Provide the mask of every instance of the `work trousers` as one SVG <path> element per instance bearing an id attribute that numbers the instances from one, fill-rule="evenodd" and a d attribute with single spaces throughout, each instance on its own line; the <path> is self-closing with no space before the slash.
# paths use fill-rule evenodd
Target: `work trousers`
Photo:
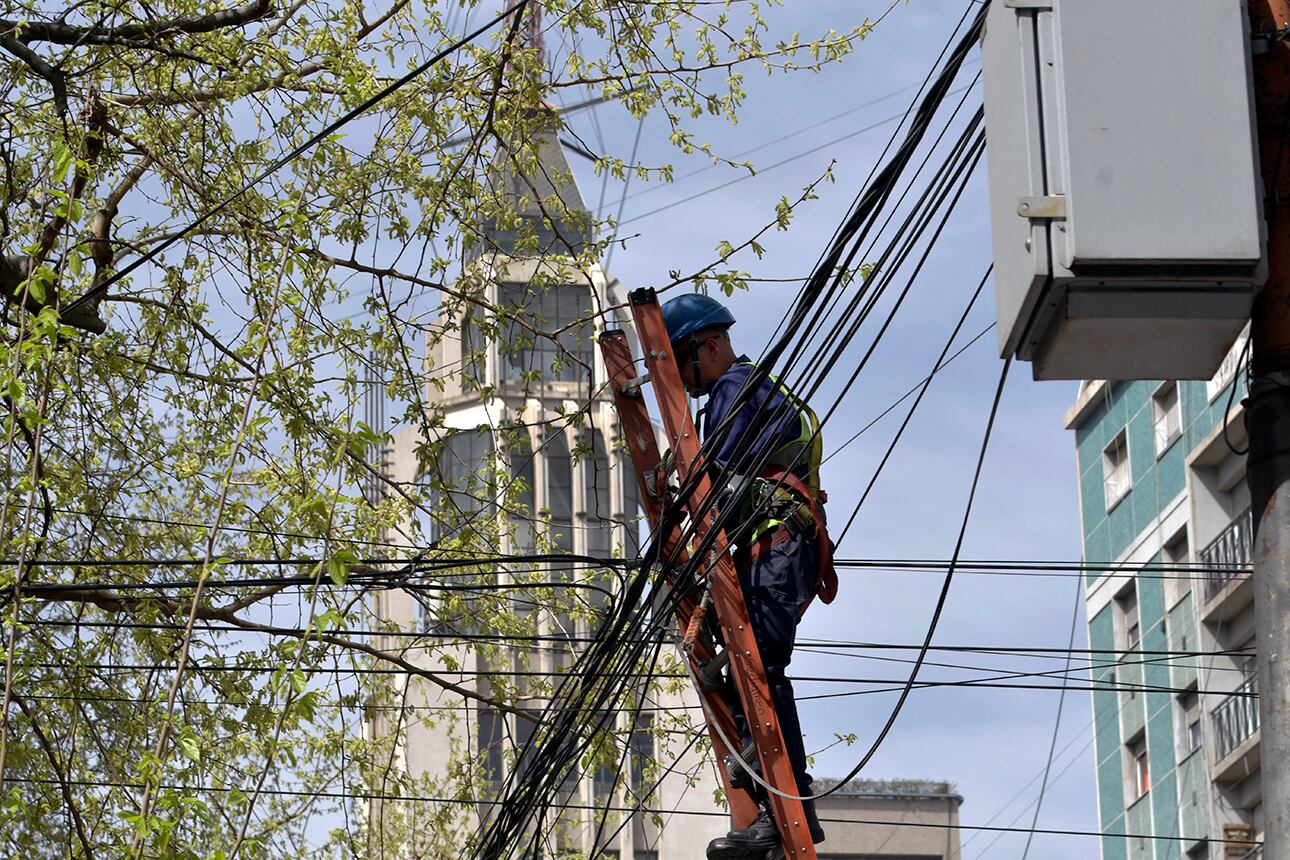
<path id="1" fill-rule="evenodd" d="M 765 671 L 770 693 L 800 794 L 809 793 L 813 779 L 807 771 L 806 754 L 792 684 L 786 675 L 795 643 L 796 629 L 803 609 L 817 591 L 819 574 L 817 539 L 811 529 L 776 544 L 749 561 L 738 565 L 742 592 Z M 738 695 L 732 682 L 727 685 L 729 701 L 739 729 L 743 748 L 748 748 L 752 740 Z M 760 799 L 765 793 L 759 784 L 755 793 Z M 754 758 L 754 768 L 760 773 L 760 764 Z"/>

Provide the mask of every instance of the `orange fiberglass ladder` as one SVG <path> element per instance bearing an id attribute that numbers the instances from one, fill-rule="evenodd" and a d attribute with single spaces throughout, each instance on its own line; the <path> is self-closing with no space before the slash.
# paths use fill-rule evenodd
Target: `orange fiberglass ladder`
<path id="1" fill-rule="evenodd" d="M 708 562 L 699 569 L 726 647 L 721 652 L 700 629 L 705 609 L 698 598 L 688 595 L 676 604 L 676 618 L 696 684 L 735 826 L 744 829 L 754 821 L 758 810 L 751 789 L 733 789 L 725 757 L 741 755 L 750 762 L 751 753 L 729 747 L 740 742 L 733 715 L 717 681 L 720 668 L 729 663 L 766 782 L 791 797 L 768 793 L 786 857 L 817 860 L 801 802 L 795 798 L 797 787 L 724 531 L 718 530 L 712 541 Z M 599 339 L 624 437 L 628 444 L 648 519 L 657 532 L 665 505 L 663 481 L 658 471 L 661 456 L 642 390 L 645 383 L 652 384 L 681 486 L 696 486 L 681 505 L 694 524 L 694 546 L 702 545 L 715 524 L 716 512 L 709 502 L 713 489 L 699 456 L 700 444 L 654 289 L 633 290 L 629 297 L 635 327 L 645 355 L 646 375 L 638 375 L 626 333 L 622 329 L 607 330 Z M 674 528 L 666 539 L 661 559 L 685 558 L 685 547 L 678 547 L 679 530 Z"/>

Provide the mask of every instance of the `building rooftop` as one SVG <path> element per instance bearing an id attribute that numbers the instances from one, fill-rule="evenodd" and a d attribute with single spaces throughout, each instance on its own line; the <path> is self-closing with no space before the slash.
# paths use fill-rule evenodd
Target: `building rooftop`
<path id="1" fill-rule="evenodd" d="M 953 798 L 962 803 L 963 798 L 957 792 L 955 783 L 944 781 L 905 779 L 880 780 L 872 779 L 854 779 L 834 793 L 839 796 L 907 799 L 940 799 Z M 818 793 L 832 788 L 839 783 L 839 779 L 827 778 L 818 778 L 814 780 L 812 791 Z"/>

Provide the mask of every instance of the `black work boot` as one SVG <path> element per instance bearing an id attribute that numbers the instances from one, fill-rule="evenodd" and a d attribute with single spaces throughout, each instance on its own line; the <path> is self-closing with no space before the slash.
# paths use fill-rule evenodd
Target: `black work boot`
<path id="1" fill-rule="evenodd" d="M 741 764 L 736 755 L 728 754 L 722 759 L 729 779 L 730 787 L 737 790 L 752 787 L 753 781 L 746 764 Z"/>
<path id="2" fill-rule="evenodd" d="M 813 843 L 819 844 L 825 841 L 826 836 L 818 817 L 814 800 L 803 800 L 802 804 L 805 821 Z M 783 851 L 778 849 L 769 851 L 763 856 L 762 860 L 783 860 Z M 809 794 L 809 790 L 802 790 L 803 794 Z"/>
<path id="3" fill-rule="evenodd" d="M 825 841 L 825 834 L 818 817 L 814 800 L 804 800 L 802 804 L 806 821 L 813 843 L 818 844 Z"/>
<path id="4" fill-rule="evenodd" d="M 766 856 L 770 850 L 780 848 L 780 838 L 768 802 L 762 801 L 759 805 L 758 816 L 748 828 L 731 830 L 726 836 L 715 839 L 710 842 L 706 852 L 708 860 L 742 860 L 746 858 L 760 860 Z"/>

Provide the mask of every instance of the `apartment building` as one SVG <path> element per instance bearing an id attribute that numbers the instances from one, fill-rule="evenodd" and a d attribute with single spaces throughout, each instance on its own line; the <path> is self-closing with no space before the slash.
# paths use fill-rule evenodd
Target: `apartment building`
<path id="1" fill-rule="evenodd" d="M 1245 471 L 1241 362 L 1247 339 L 1241 336 L 1212 381 L 1085 381 L 1064 421 L 1076 436 L 1088 620 L 1094 688 L 1092 699 L 1103 859 L 1110 860 L 1228 860 L 1259 857 L 1249 842 L 1258 840 L 1263 823 L 1252 584 L 1250 578 L 1252 525 Z"/>

